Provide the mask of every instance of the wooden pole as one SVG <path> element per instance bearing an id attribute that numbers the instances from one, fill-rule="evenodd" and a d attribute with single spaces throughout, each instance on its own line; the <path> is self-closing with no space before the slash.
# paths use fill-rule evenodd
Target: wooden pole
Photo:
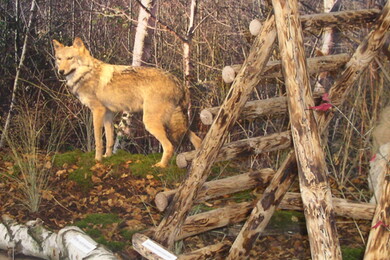
<path id="1" fill-rule="evenodd" d="M 308 70 L 309 74 L 315 74 L 321 72 L 338 70 L 341 67 L 347 63 L 351 56 L 347 54 L 334 54 L 336 55 L 331 55 L 315 57 L 307 59 L 308 65 Z M 269 78 L 282 77 L 281 66 L 281 62 L 278 60 L 268 62 L 266 67 L 263 72 L 261 76 L 263 78 Z M 229 83 L 233 82 L 236 75 L 239 71 L 242 65 L 238 64 L 235 65 L 225 66 L 222 71 L 222 78 L 225 83 Z"/>
<path id="2" fill-rule="evenodd" d="M 390 255 L 390 164 L 389 166 L 390 158 L 390 142 L 380 147 L 380 154 L 384 157 L 381 159 L 386 161 L 386 166 L 383 173 L 378 175 L 379 181 L 382 185 L 380 195 L 379 202 L 376 208 L 374 216 L 372 223 L 372 228 L 370 232 L 365 253 L 364 259 L 368 259 L 383 260 L 389 259 Z"/>
<path id="3" fill-rule="evenodd" d="M 203 185 L 206 180 L 212 165 L 217 157 L 219 151 L 227 137 L 229 128 L 233 125 L 253 89 L 259 82 L 258 77 L 262 72 L 272 52 L 271 52 L 276 36 L 275 24 L 273 15 L 266 20 L 262 31 L 256 39 L 252 47 L 248 57 L 241 71 L 232 86 L 223 105 L 222 105 L 219 113 L 211 128 L 204 139 L 195 159 L 190 167 L 187 179 L 183 182 L 168 209 L 166 215 L 158 227 L 155 234 L 155 239 L 168 247 L 172 247 L 176 236 L 185 220 L 199 190 Z"/>
<path id="4" fill-rule="evenodd" d="M 301 18 L 302 28 L 306 30 L 320 29 L 321 30 L 326 27 L 337 27 L 344 26 L 348 25 L 353 26 L 365 24 L 373 22 L 376 20 L 381 10 L 375 9 L 364 9 L 362 10 L 351 10 L 335 12 L 327 13 L 323 13 L 307 15 L 303 15 Z M 255 37 L 259 31 L 250 29 L 250 31 Z M 254 24 L 253 27 L 258 28 L 262 24 L 258 20 L 258 24 Z M 257 23 L 252 21 L 251 23 Z"/>
<path id="5" fill-rule="evenodd" d="M 236 141 L 223 145 L 214 161 L 215 162 L 224 161 L 238 157 L 246 157 L 251 155 L 274 151 L 287 148 L 291 146 L 291 134 L 289 130 L 284 132 L 271 134 L 270 135 L 251 138 Z M 186 152 L 177 155 L 176 159 L 176 163 L 179 168 L 184 168 L 195 158 L 197 154 L 197 150 Z"/>
<path id="6" fill-rule="evenodd" d="M 324 154 L 321 145 L 319 133 L 313 111 L 308 108 L 314 106 L 310 85 L 309 77 L 307 72 L 302 30 L 299 17 L 297 0 L 272 0 L 273 4 L 280 51 L 282 59 L 283 71 L 287 92 L 287 96 L 294 147 L 298 162 L 298 171 L 300 187 L 310 243 L 312 259 L 341 259 L 341 252 L 336 227 L 335 217 L 332 205 L 331 191 L 327 179 L 327 171 Z"/>
<path id="7" fill-rule="evenodd" d="M 229 194 L 251 189 L 258 186 L 268 183 L 274 174 L 274 170 L 268 168 L 264 168 L 264 169 L 253 171 L 230 177 L 211 181 L 204 183 L 197 196 L 195 203 L 200 203 L 207 200 Z M 177 191 L 177 189 L 157 193 L 155 199 L 155 203 L 158 210 L 164 211 L 173 197 Z"/>

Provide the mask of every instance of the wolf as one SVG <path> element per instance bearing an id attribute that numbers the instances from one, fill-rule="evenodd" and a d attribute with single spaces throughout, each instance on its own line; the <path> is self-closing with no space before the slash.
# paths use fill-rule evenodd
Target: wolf
<path id="1" fill-rule="evenodd" d="M 93 57 L 80 38 L 76 37 L 71 46 L 65 46 L 56 40 L 53 40 L 56 67 L 59 74 L 65 77 L 67 85 L 75 96 L 92 111 L 96 153 L 94 158 L 101 162 L 103 155 L 103 148 L 102 131 L 104 126 L 106 141 L 105 157 L 111 156 L 114 143 L 114 131 L 113 120 L 115 112 L 143 112 L 143 122 L 147 131 L 151 133 L 161 144 L 164 151 L 160 162 L 156 163 L 155 167 L 166 167 L 174 152 L 174 146 L 186 135 L 197 150 L 201 144 L 201 139 L 193 132 L 189 130 L 187 112 L 189 101 L 189 91 L 178 79 L 168 72 L 156 68 L 146 67 L 140 67 L 108 64 Z"/>

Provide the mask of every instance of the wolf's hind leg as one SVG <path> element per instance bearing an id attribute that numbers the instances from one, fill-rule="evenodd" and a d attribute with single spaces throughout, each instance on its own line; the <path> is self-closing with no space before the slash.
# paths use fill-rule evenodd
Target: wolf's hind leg
<path id="1" fill-rule="evenodd" d="M 106 138 L 106 151 L 104 157 L 108 157 L 112 155 L 113 148 L 114 144 L 114 131 L 113 118 L 114 114 L 110 111 L 108 109 L 104 117 L 104 126 Z"/>
<path id="2" fill-rule="evenodd" d="M 174 153 L 174 148 L 172 144 L 169 140 L 160 114 L 145 115 L 145 111 L 143 119 L 145 126 L 146 130 L 150 132 L 161 144 L 163 148 L 163 154 L 162 158 L 160 162 L 154 165 L 154 167 L 159 167 L 163 168 L 167 167 L 167 166 L 169 162 Z"/>

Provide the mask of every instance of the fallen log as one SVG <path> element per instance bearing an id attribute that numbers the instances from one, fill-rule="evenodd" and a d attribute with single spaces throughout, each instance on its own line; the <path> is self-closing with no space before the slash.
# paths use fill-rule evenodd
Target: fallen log
<path id="1" fill-rule="evenodd" d="M 180 232 L 175 240 L 179 240 L 218 228 L 244 221 L 250 214 L 254 206 L 254 202 L 243 202 L 229 205 L 225 207 L 201 213 L 196 215 L 190 216 L 187 218 Z M 336 215 L 349 218 L 371 220 L 374 214 L 375 209 L 375 205 L 370 203 L 356 202 L 344 199 L 334 198 L 332 199 L 334 211 Z M 287 192 L 279 204 L 278 209 L 295 210 L 302 211 L 303 207 L 301 195 L 300 193 Z M 262 194 L 257 194 L 258 198 L 262 196 Z"/>
<path id="2" fill-rule="evenodd" d="M 308 67 L 308 74 L 315 74 L 321 72 L 330 71 L 334 71 L 338 70 L 347 63 L 350 58 L 350 54 L 337 54 L 333 55 L 329 55 L 310 58 L 307 59 Z M 281 61 L 277 60 L 268 62 L 262 74 L 261 73 L 261 78 L 269 78 L 282 77 L 281 65 Z M 225 66 L 222 71 L 222 78 L 224 82 L 228 84 L 233 82 L 242 65 L 240 64 L 234 64 L 236 65 Z"/>
<path id="3" fill-rule="evenodd" d="M 0 222 L 0 249 L 5 250 L 13 250 L 14 254 L 21 254 L 36 257 L 43 259 L 68 259 L 72 260 L 79 259 L 106 260 L 113 260 L 117 259 L 114 254 L 97 243 L 77 227 L 72 226 L 61 229 L 57 234 L 48 230 L 42 226 L 42 221 L 38 219 L 34 221 L 27 222 L 26 225 L 20 224 L 8 216 L 3 215 Z"/>
<path id="4" fill-rule="evenodd" d="M 215 162 L 221 161 L 225 161 L 230 159 L 242 156 L 246 156 L 268 152 L 274 151 L 287 148 L 291 146 L 291 135 L 290 131 L 287 131 L 279 133 L 272 134 L 265 136 L 257 137 L 231 142 L 222 146 L 222 147 L 217 156 Z M 193 150 L 193 151 L 186 152 L 178 154 L 176 158 L 176 163 L 179 168 L 185 168 L 195 157 L 198 151 Z"/>
<path id="5" fill-rule="evenodd" d="M 373 22 L 378 16 L 381 10 L 375 9 L 364 9 L 362 10 L 354 10 L 325 13 L 306 15 L 301 16 L 301 20 L 302 28 L 307 30 L 322 29 L 326 27 L 337 27 L 349 25 L 356 26 Z M 262 22 L 258 19 L 255 19 L 250 22 L 249 29 L 250 32 L 253 36 L 257 36 L 260 31 L 262 26 Z"/>
<path id="6" fill-rule="evenodd" d="M 200 190 L 196 198 L 195 203 L 200 203 L 208 200 L 214 198 L 228 194 L 236 193 L 237 192 L 252 189 L 255 187 L 268 183 L 275 171 L 269 168 L 259 170 L 250 172 L 222 179 L 210 181 L 205 183 Z M 156 206 L 159 211 L 164 211 L 167 206 L 172 199 L 177 190 L 177 189 L 157 193 L 155 198 L 155 202 Z"/>

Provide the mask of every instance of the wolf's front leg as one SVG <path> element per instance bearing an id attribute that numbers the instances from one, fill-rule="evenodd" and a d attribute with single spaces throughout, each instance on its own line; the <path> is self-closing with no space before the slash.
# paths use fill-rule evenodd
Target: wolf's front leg
<path id="1" fill-rule="evenodd" d="M 106 138 L 106 151 L 104 157 L 108 157 L 112 155 L 113 148 L 114 144 L 114 134 L 113 115 L 114 117 L 113 112 L 109 111 L 106 111 L 106 113 L 104 117 L 104 126 Z"/>
<path id="2" fill-rule="evenodd" d="M 96 107 L 92 109 L 93 117 L 94 132 L 95 142 L 95 147 L 96 151 L 95 154 L 95 158 L 98 162 L 102 160 L 102 153 L 103 147 L 102 134 L 103 120 L 106 110 L 104 107 L 100 107 L 96 108 Z"/>

